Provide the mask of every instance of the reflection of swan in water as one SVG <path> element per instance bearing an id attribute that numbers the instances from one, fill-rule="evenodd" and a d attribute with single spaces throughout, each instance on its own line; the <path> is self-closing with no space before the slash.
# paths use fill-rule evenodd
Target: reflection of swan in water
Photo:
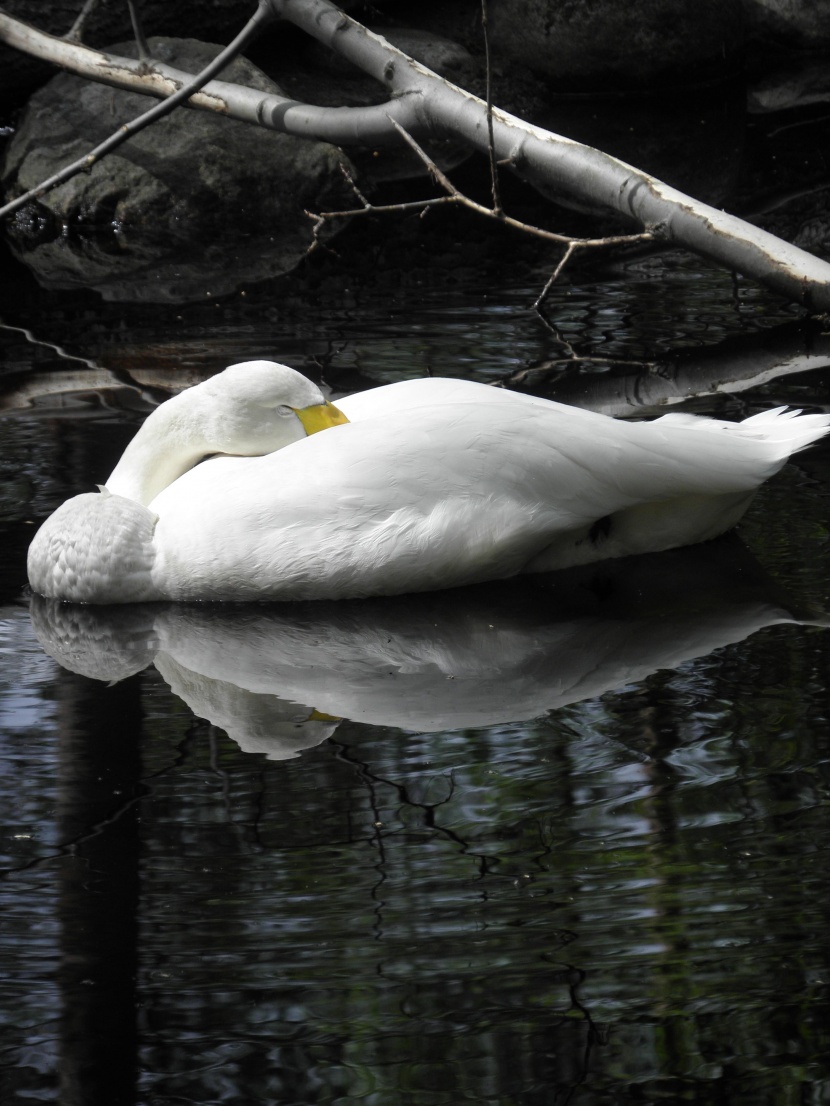
<path id="1" fill-rule="evenodd" d="M 652 422 L 625 423 L 597 414 L 463 380 L 421 379 L 393 384 L 342 400 L 344 414 L 324 403 L 321 391 L 298 373 L 272 362 L 238 364 L 164 403 L 146 420 L 100 493 L 84 493 L 65 502 L 41 527 L 28 550 L 29 581 L 38 595 L 99 604 L 149 601 L 338 599 L 428 591 L 539 572 L 701 542 L 724 532 L 740 519 L 760 484 L 780 469 L 790 455 L 827 433 L 830 415 L 767 410 L 737 424 L 674 413 Z"/>
<path id="2" fill-rule="evenodd" d="M 339 718 L 418 731 L 468 728 L 537 717 L 545 711 L 594 697 L 746 637 L 765 626 L 798 620 L 737 539 L 724 539 L 706 546 L 521 582 L 401 599 L 272 607 L 167 605 L 108 608 L 79 607 L 35 599 L 31 608 L 35 629 L 45 649 L 66 667 L 102 680 L 120 679 L 152 663 L 193 712 L 226 730 L 245 750 L 265 752 L 276 760 L 318 743 L 334 732 Z"/>

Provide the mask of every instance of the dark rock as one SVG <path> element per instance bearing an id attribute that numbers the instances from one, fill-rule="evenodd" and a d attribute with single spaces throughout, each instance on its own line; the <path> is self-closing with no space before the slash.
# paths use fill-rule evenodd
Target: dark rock
<path id="1" fill-rule="evenodd" d="M 239 235 L 261 236 L 264 277 L 291 270 L 304 255 L 311 242 L 311 223 L 304 209 L 326 210 L 348 201 L 340 165 L 346 160 L 339 148 L 268 132 L 206 112 L 178 110 L 144 130 L 92 168 L 49 192 L 14 221 L 10 231 L 12 242 L 43 283 L 83 282 L 86 270 L 94 287 L 111 282 L 110 293 L 125 298 L 133 278 L 145 284 L 135 298 L 179 298 L 183 289 L 152 292 L 146 285 L 148 266 L 165 267 L 165 252 L 178 272 L 184 254 L 194 256 L 220 238 L 233 243 Z M 31 98 L 5 159 L 2 184 L 7 199 L 30 189 L 91 149 L 120 125 L 145 111 L 152 102 L 146 97 L 116 90 L 68 75 L 57 76 Z M 221 48 L 191 40 L 151 39 L 153 56 L 195 73 Z M 224 79 L 278 94 L 281 90 L 245 59 L 237 59 L 224 73 Z M 232 275 L 221 268 L 214 278 L 225 286 Z M 131 43 L 112 50 L 130 56 Z M 122 249 L 124 236 L 134 244 L 131 249 Z M 88 227 L 98 232 L 83 238 Z"/>
<path id="2" fill-rule="evenodd" d="M 723 78 L 735 69 L 743 43 L 741 0 L 632 0 L 624 5 L 615 0 L 490 0 L 491 39 L 495 58 L 519 63 L 542 75 L 557 89 L 578 92 L 638 91 L 650 88 L 699 85 Z"/>
<path id="3" fill-rule="evenodd" d="M 779 51 L 783 49 L 799 49 L 826 50 L 830 44 L 830 0 L 744 0 L 744 4 L 748 33 L 767 47 Z"/>
<path id="4" fill-rule="evenodd" d="M 178 110 L 142 131 L 91 169 L 47 193 L 39 202 L 64 224 L 108 224 L 158 227 L 165 224 L 178 231 L 235 223 L 245 229 L 266 229 L 321 199 L 341 180 L 342 152 L 330 145 L 263 131 L 209 112 Z M 92 149 L 124 122 L 141 114 L 153 104 L 151 99 L 62 73 L 32 97 L 7 152 L 3 172 L 4 191 L 8 199 L 27 190 Z M 151 39 L 152 55 L 185 71 L 198 72 L 221 48 L 191 40 Z M 262 91 L 280 94 L 280 89 L 245 59 L 236 59 L 222 77 Z M 132 43 L 115 46 L 112 52 L 133 57 Z"/>
<path id="5" fill-rule="evenodd" d="M 721 207 L 727 204 L 734 191 L 740 171 L 745 129 L 745 103 L 742 90 L 737 88 L 728 96 L 721 90 L 714 98 L 686 94 L 617 98 L 563 98 L 544 112 L 537 113 L 534 122 L 613 156 L 704 202 Z"/>
<path id="6" fill-rule="evenodd" d="M 17 248 L 13 252 L 30 269 L 40 286 L 46 289 L 88 288 L 98 292 L 104 300 L 117 302 L 184 303 L 217 299 L 262 281 L 281 276 L 295 268 L 306 251 L 286 249 L 285 241 L 265 235 L 253 238 L 230 231 L 208 236 L 202 242 L 173 239 L 168 235 L 147 233 L 134 236 L 124 231 L 113 233 L 68 233 L 42 242 L 32 249 Z"/>

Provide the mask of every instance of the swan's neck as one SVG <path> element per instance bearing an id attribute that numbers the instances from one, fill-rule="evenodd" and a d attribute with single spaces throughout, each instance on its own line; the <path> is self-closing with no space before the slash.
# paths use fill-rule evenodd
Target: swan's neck
<path id="1" fill-rule="evenodd" d="M 194 415 L 190 398 L 186 392 L 168 400 L 151 413 L 130 443 L 106 483 L 107 490 L 147 506 L 158 494 L 212 451 L 199 427 L 199 420 Z"/>

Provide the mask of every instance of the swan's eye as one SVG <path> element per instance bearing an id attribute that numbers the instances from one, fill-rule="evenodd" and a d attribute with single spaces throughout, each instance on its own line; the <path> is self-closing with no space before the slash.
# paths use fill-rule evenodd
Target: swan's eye
<path id="1" fill-rule="evenodd" d="M 280 416 L 285 417 L 290 416 L 295 414 L 294 410 L 290 406 L 284 405 L 280 405 L 275 408 L 276 413 Z"/>

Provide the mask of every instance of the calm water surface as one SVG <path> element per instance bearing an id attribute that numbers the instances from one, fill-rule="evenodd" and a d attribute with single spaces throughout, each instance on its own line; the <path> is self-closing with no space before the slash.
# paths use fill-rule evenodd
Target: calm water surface
<path id="1" fill-rule="evenodd" d="M 409 600 L 251 608 L 154 607 L 94 612 L 28 601 L 24 554 L 35 524 L 67 496 L 104 479 L 144 413 L 170 390 L 253 355 L 288 361 L 341 392 L 428 371 L 494 381 L 520 373 L 524 386 L 625 414 L 699 392 L 687 409 L 737 416 L 780 403 L 827 407 L 830 357 L 820 328 L 802 328 L 790 307 L 683 256 L 640 258 L 579 271 L 553 295 L 549 328 L 526 311 L 548 270 L 535 250 L 489 242 L 462 221 L 450 263 L 435 267 L 416 232 L 398 238 L 393 265 L 382 234 L 364 257 L 357 236 L 300 275 L 214 297 L 208 277 L 199 302 L 107 302 L 90 291 L 41 291 L 17 262 L 5 258 L 0 437 L 0 751 L 3 804 L 0 963 L 0 1078 L 5 1100 L 164 1106 L 183 1103 L 547 1104 L 830 1102 L 830 938 L 828 934 L 830 595 L 830 447 L 815 447 L 762 492 L 736 538 L 608 569 Z"/>

